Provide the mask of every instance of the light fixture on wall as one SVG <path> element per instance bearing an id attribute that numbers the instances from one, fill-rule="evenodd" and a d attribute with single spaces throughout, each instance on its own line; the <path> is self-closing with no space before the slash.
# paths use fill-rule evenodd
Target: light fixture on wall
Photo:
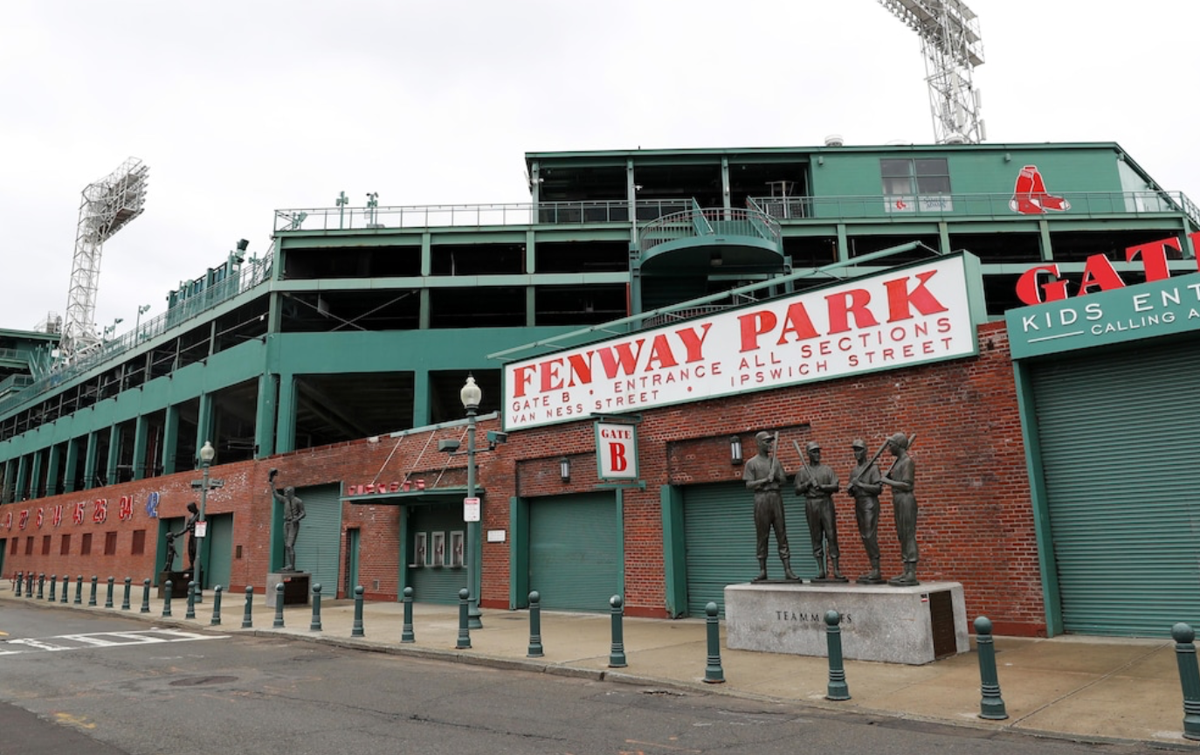
<path id="1" fill-rule="evenodd" d="M 743 451 L 740 436 L 735 435 L 730 437 L 730 450 L 731 464 L 735 466 L 743 464 Z"/>
<path id="2" fill-rule="evenodd" d="M 571 463 L 569 458 L 565 456 L 559 459 L 561 482 L 566 483 L 570 481 L 570 469 Z"/>

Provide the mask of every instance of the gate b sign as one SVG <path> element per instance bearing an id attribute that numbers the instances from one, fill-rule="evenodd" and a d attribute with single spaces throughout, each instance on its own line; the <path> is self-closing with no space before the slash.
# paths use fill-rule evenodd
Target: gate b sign
<path id="1" fill-rule="evenodd" d="M 598 477 L 600 481 L 635 481 L 639 478 L 636 430 L 636 425 L 631 424 L 604 422 L 595 422 L 595 428 Z"/>

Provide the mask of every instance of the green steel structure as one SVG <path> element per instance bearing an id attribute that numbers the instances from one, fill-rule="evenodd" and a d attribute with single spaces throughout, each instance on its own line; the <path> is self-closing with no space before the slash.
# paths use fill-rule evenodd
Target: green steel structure
<path id="1" fill-rule="evenodd" d="M 1116 143 L 1074 143 L 539 152 L 526 154 L 531 202 L 523 204 L 403 207 L 367 206 L 279 210 L 267 255 L 247 258 L 244 242 L 222 262 L 170 293 L 167 313 L 51 368 L 52 337 L 0 330 L 0 502 L 26 500 L 191 469 L 202 442 L 211 439 L 223 464 L 461 418 L 458 391 L 468 373 L 483 387 L 482 414 L 499 410 L 500 369 L 487 355 L 633 316 L 635 325 L 724 306 L 721 293 L 788 274 L 788 289 L 966 248 L 982 260 L 989 315 L 996 316 L 1017 305 L 1016 281 L 1031 266 L 1055 263 L 1063 279 L 1080 281 L 1088 257 L 1104 253 L 1127 284 L 1144 280 L 1142 261 L 1126 262 L 1126 248 L 1174 237 L 1167 264 L 1171 272 L 1193 271 L 1200 215 L 1185 195 L 1160 188 Z M 883 257 L 875 253 L 907 244 L 907 251 Z"/>

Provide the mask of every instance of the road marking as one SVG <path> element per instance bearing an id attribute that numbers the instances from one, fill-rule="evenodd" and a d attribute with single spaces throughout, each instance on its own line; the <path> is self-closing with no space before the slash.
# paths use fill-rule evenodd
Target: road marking
<path id="1" fill-rule="evenodd" d="M 164 628 L 139 631 L 94 633 L 61 635 L 47 638 L 28 638 L 0 641 L 0 656 L 11 655 L 35 651 L 56 652 L 72 650 L 149 645 L 219 639 L 227 639 L 230 635 L 209 635 Z"/>

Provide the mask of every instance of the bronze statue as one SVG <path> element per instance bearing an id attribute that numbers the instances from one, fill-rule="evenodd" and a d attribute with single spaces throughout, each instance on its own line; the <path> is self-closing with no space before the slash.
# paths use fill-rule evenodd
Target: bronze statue
<path id="1" fill-rule="evenodd" d="M 918 555 L 916 535 L 917 504 L 914 493 L 915 473 L 914 462 L 907 452 L 915 435 L 911 438 L 902 433 L 895 433 L 887 440 L 887 448 L 896 459 L 887 474 L 880 481 L 892 488 L 893 507 L 897 532 L 903 561 L 903 573 L 889 580 L 889 584 L 896 586 L 918 585 L 916 574 Z"/>
<path id="2" fill-rule="evenodd" d="M 856 582 L 860 584 L 883 584 L 880 567 L 880 551 L 877 538 L 877 529 L 879 510 L 879 495 L 882 489 L 881 475 L 876 463 L 879 453 L 870 460 L 866 460 L 866 443 L 861 439 L 853 439 L 851 446 L 857 463 L 852 471 L 846 492 L 855 499 L 855 512 L 858 529 L 870 563 L 870 570 L 857 578 Z"/>
<path id="3" fill-rule="evenodd" d="M 836 515 L 831 495 L 839 490 L 839 481 L 834 471 L 829 467 L 820 463 L 821 447 L 816 441 L 807 443 L 806 452 L 809 459 L 797 473 L 795 479 L 795 493 L 806 498 L 806 515 L 811 538 L 814 557 L 818 564 L 817 580 L 848 581 L 840 573 L 838 544 L 836 526 Z M 830 567 L 827 571 L 826 558 L 828 554 Z"/>
<path id="4" fill-rule="evenodd" d="M 780 486 L 787 483 L 787 476 L 772 450 L 778 437 L 761 430 L 755 437 L 758 447 L 758 454 L 747 461 L 744 468 L 743 477 L 746 487 L 754 491 L 754 517 L 757 541 L 756 554 L 761 573 L 752 581 L 759 582 L 767 579 L 766 563 L 768 547 L 769 531 L 774 530 L 778 553 L 783 565 L 786 580 L 800 580 L 792 571 Z"/>
<path id="5" fill-rule="evenodd" d="M 184 526 L 178 533 L 167 532 L 167 558 L 166 571 L 173 571 L 176 552 L 174 539 L 188 533 L 187 548 L 189 567 L 194 573 L 197 547 L 195 533 L 196 523 L 199 517 L 199 511 L 196 502 L 188 502 L 187 509 L 189 513 Z"/>
<path id="6" fill-rule="evenodd" d="M 298 535 L 301 520 L 305 518 L 306 514 L 302 499 L 296 496 L 294 487 L 285 487 L 282 492 L 274 486 L 274 479 L 279 471 L 275 469 L 270 469 L 268 483 L 274 500 L 280 502 L 283 506 L 285 556 L 282 571 L 296 571 L 295 564 L 295 545 Z"/>

